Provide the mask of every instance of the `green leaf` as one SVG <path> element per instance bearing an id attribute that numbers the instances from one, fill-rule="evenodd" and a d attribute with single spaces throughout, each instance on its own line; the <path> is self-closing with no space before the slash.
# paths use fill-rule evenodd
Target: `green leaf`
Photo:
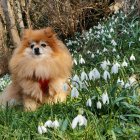
<path id="1" fill-rule="evenodd" d="M 64 131 L 67 129 L 68 125 L 68 119 L 65 119 L 63 123 L 62 124 L 61 130 Z"/>

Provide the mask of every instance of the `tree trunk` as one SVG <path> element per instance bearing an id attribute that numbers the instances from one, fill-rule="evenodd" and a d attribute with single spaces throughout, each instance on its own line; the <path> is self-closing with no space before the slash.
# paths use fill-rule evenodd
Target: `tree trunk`
<path id="1" fill-rule="evenodd" d="M 6 42 L 6 35 L 2 20 L 2 12 L 1 12 L 0 21 L 0 76 L 6 74 L 8 71 L 8 61 L 11 55 L 10 51 L 8 49 L 5 44 L 6 44 L 5 40 Z M 1 10 L 1 8 L 0 6 L 0 12 Z"/>
<path id="2" fill-rule="evenodd" d="M 18 47 L 20 44 L 20 40 L 18 32 L 15 21 L 14 16 L 12 9 L 8 0 L 1 0 L 1 4 L 3 11 L 6 23 L 6 26 L 9 33 L 11 39 L 14 46 L 14 47 Z"/>

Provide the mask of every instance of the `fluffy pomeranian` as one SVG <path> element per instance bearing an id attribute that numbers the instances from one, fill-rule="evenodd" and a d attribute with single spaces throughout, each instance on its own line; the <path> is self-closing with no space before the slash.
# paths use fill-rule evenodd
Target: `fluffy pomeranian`
<path id="1" fill-rule="evenodd" d="M 12 83 L 5 89 L 3 93 L 0 97 L 0 105 L 10 104 L 14 102 L 20 102 L 24 105 L 24 110 L 29 111 L 33 111 L 41 105 L 45 103 L 55 103 L 58 101 L 65 101 L 67 96 L 70 92 L 70 88 L 68 83 L 68 79 L 70 76 L 72 68 L 72 58 L 68 50 L 61 40 L 57 38 L 56 34 L 50 26 L 45 29 L 37 30 L 28 29 L 24 32 L 20 47 L 16 48 L 10 61 L 9 67 L 11 74 Z"/>

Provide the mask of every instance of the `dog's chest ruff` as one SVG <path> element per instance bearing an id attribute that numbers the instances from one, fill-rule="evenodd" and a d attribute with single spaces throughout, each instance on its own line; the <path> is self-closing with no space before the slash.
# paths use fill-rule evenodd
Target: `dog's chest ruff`
<path id="1" fill-rule="evenodd" d="M 39 82 L 40 87 L 44 95 L 45 94 L 46 94 L 48 90 L 49 86 L 48 87 L 49 83 L 49 80 L 45 79 L 45 80 L 40 79 Z"/>

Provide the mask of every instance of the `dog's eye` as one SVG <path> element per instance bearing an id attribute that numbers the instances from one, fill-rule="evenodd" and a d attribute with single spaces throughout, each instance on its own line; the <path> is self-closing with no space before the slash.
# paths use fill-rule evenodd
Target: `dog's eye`
<path id="1" fill-rule="evenodd" d="M 45 43 L 41 43 L 42 48 L 43 47 L 46 47 L 46 44 Z"/>
<path id="2" fill-rule="evenodd" d="M 30 47 L 32 50 L 35 44 L 31 44 Z"/>

